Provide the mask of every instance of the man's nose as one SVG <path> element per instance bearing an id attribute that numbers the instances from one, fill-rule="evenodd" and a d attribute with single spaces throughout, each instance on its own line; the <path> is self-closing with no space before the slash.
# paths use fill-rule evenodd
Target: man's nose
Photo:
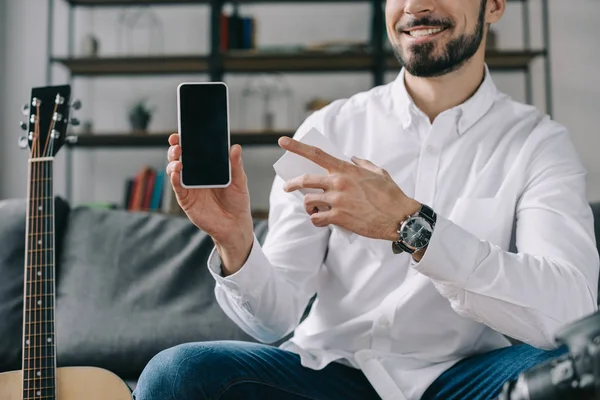
<path id="1" fill-rule="evenodd" d="M 410 15 L 414 17 L 419 17 L 425 14 L 431 13 L 435 7 L 435 0 L 405 0 L 404 13 Z"/>

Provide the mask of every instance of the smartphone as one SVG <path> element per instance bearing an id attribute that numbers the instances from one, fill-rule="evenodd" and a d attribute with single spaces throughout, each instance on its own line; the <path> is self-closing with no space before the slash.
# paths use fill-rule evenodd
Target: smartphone
<path id="1" fill-rule="evenodd" d="M 229 156 L 230 144 L 229 100 L 227 85 L 222 82 L 185 82 L 178 85 L 177 92 L 179 140 L 182 152 L 180 160 L 182 162 L 181 181 L 182 186 L 186 188 L 223 188 L 229 186 L 231 182 L 231 169 Z"/>

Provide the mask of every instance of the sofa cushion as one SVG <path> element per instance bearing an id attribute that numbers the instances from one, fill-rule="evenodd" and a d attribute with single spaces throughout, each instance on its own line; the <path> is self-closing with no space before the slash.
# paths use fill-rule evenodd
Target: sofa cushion
<path id="1" fill-rule="evenodd" d="M 0 201 L 0 372 L 15 370 L 20 370 L 22 365 L 21 355 L 22 341 L 24 270 L 26 215 L 26 201 L 22 199 Z M 55 205 L 56 261 L 60 256 L 61 243 L 69 208 L 68 204 L 60 198 L 56 198 Z"/>
<path id="2" fill-rule="evenodd" d="M 252 340 L 226 316 L 215 301 L 214 282 L 207 269 L 206 260 L 213 247 L 212 240 L 183 217 L 168 216 L 146 213 L 131 213 L 124 211 L 75 208 L 70 213 L 63 251 L 60 261 L 60 285 L 57 291 L 57 340 L 60 365 L 85 365 L 101 367 L 112 371 L 124 379 L 137 379 L 147 362 L 161 350 L 184 342 L 218 340 Z"/>

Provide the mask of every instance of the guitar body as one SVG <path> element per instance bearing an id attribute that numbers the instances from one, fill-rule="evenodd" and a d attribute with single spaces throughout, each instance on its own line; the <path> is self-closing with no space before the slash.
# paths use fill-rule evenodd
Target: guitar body
<path id="1" fill-rule="evenodd" d="M 106 370 L 92 367 L 65 367 L 57 369 L 57 400 L 131 400 L 131 390 L 118 376 Z M 0 393 L 2 400 L 23 400 L 23 376 L 22 371 L 13 371 L 15 372 L 0 373 Z"/>

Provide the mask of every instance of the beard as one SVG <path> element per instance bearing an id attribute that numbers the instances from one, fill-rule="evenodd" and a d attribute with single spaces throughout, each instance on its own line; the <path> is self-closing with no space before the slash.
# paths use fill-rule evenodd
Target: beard
<path id="1" fill-rule="evenodd" d="M 418 44 L 414 44 L 410 46 L 411 58 L 407 57 L 404 53 L 400 45 L 393 45 L 393 50 L 398 60 L 411 75 L 419 77 L 435 77 L 444 75 L 459 69 L 476 53 L 483 39 L 485 23 L 485 10 L 486 0 L 482 0 L 476 28 L 474 33 L 470 34 L 464 34 L 451 40 L 446 46 L 442 55 L 438 56 L 434 56 L 435 46 L 435 42 L 429 42 Z M 449 19 L 437 19 L 426 17 L 412 21 L 406 29 L 415 26 L 422 26 L 439 27 L 445 29 L 451 29 L 454 25 L 453 21 Z"/>

